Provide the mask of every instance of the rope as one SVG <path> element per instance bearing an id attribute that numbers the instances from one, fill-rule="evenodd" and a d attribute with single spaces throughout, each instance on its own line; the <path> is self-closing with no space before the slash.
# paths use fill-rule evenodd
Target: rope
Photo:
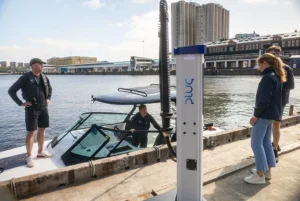
<path id="1" fill-rule="evenodd" d="M 17 198 L 17 191 L 16 190 L 14 178 L 13 177 L 10 181 L 11 189 L 12 192 L 14 197 Z"/>
<path id="2" fill-rule="evenodd" d="M 95 171 L 95 167 L 92 160 L 91 161 L 90 159 L 89 164 L 91 168 L 91 177 L 95 177 L 96 175 Z"/>
<path id="3" fill-rule="evenodd" d="M 157 160 L 160 160 L 161 157 L 160 148 L 156 146 L 152 147 L 156 150 Z"/>

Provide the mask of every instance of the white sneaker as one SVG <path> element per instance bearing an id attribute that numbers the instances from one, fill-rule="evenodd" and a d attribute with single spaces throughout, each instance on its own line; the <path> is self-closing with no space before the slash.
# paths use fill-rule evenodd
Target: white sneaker
<path id="1" fill-rule="evenodd" d="M 264 173 L 266 179 L 270 180 L 272 177 L 271 171 L 268 171 Z M 253 174 L 257 174 L 257 170 L 254 168 L 250 170 Z"/>
<path id="2" fill-rule="evenodd" d="M 257 174 L 253 174 L 249 176 L 244 178 L 244 181 L 250 184 L 264 184 L 266 183 L 265 178 L 265 174 L 263 177 L 259 177 Z"/>
<path id="3" fill-rule="evenodd" d="M 34 167 L 34 163 L 32 157 L 27 157 L 26 163 L 27 161 L 27 166 L 31 168 Z"/>
<path id="4" fill-rule="evenodd" d="M 37 154 L 37 158 L 48 158 L 52 157 L 52 155 L 45 151 L 41 151 L 43 152 Z"/>

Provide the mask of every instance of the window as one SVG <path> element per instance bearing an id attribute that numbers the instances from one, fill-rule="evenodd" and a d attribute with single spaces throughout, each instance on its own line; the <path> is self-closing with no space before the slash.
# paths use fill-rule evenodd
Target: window
<path id="1" fill-rule="evenodd" d="M 282 47 L 285 47 L 285 41 L 282 41 Z"/>
<path id="2" fill-rule="evenodd" d="M 237 52 L 239 50 L 239 46 L 237 44 L 236 49 Z"/>
<path id="3" fill-rule="evenodd" d="M 71 151 L 71 153 L 82 156 L 87 157 L 91 157 L 96 151 L 99 148 L 108 140 L 106 137 L 106 136 L 99 132 L 99 130 L 93 127 L 83 140 L 80 141 Z"/>
<path id="4" fill-rule="evenodd" d="M 289 39 L 288 43 L 288 47 L 292 46 L 291 45 L 291 41 Z"/>
<path id="5" fill-rule="evenodd" d="M 229 51 L 232 52 L 233 51 L 233 47 L 229 47 Z"/>
<path id="6" fill-rule="evenodd" d="M 296 46 L 299 46 L 299 40 L 296 40 Z"/>
<path id="7" fill-rule="evenodd" d="M 98 127 L 94 125 L 76 142 L 74 148 L 72 145 L 72 149 L 64 153 L 61 157 L 65 164 L 68 165 L 73 165 L 78 163 L 87 162 L 98 150 L 103 149 L 110 139 L 111 138 L 104 133 L 104 132 L 100 131 L 99 127 Z M 105 152 L 108 154 L 109 152 L 110 151 Z"/>

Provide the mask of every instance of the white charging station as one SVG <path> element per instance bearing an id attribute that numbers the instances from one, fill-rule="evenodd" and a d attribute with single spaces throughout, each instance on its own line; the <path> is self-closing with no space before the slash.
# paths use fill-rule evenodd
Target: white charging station
<path id="1" fill-rule="evenodd" d="M 204 55 L 206 52 L 206 45 L 198 45 L 196 46 L 182 47 L 175 49 L 174 53 L 176 56 L 176 87 L 177 93 L 176 97 L 177 113 L 177 187 L 177 201 L 200 201 L 204 199 L 202 197 L 203 193 L 203 171 L 202 164 L 203 142 L 203 73 Z"/>
<path id="2" fill-rule="evenodd" d="M 149 201 L 203 201 L 203 171 L 202 164 L 203 142 L 203 81 L 204 55 L 206 52 L 206 45 L 195 45 L 197 46 L 180 47 L 175 49 L 174 53 L 176 57 L 176 91 L 177 121 L 176 128 L 177 146 L 176 150 L 177 156 L 177 191 L 172 191 L 156 197 L 149 199 Z"/>

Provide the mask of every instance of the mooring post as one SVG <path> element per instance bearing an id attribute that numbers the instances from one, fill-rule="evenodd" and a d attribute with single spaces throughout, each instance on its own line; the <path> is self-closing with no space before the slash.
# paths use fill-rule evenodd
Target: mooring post
<path id="1" fill-rule="evenodd" d="M 293 114 L 294 105 L 290 105 L 289 112 L 289 116 L 292 116 Z"/>

